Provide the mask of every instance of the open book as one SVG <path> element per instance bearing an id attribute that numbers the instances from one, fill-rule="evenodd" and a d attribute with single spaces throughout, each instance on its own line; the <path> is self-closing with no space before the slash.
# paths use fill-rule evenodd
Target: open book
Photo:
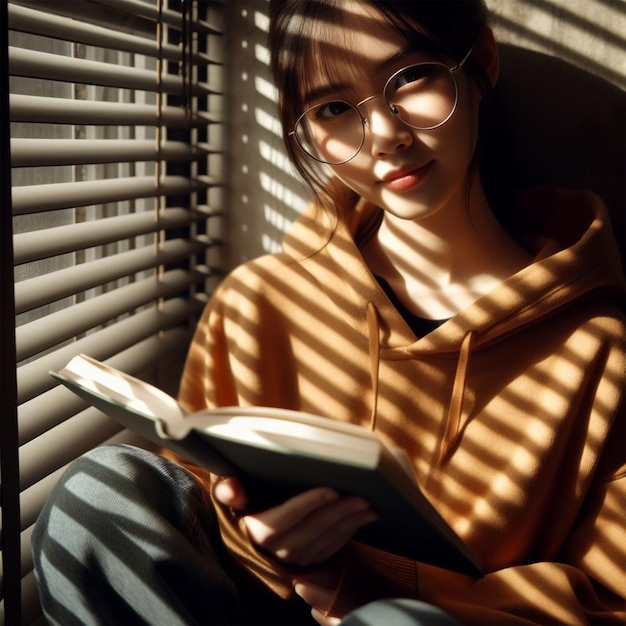
<path id="1" fill-rule="evenodd" d="M 255 507 L 259 510 L 275 505 L 304 490 L 318 486 L 329 486 L 341 492 L 365 497 L 379 514 L 379 519 L 359 530 L 355 540 L 405 557 L 476 576 L 481 576 L 481 566 L 478 560 L 420 492 L 405 454 L 386 445 L 372 432 L 362 427 L 298 411 L 263 407 L 225 407 L 189 414 L 172 397 L 153 386 L 84 355 L 74 357 L 61 372 L 49 372 L 75 393 L 106 414 L 154 443 L 171 450 L 218 475 L 240 477 L 246 487 Z"/>

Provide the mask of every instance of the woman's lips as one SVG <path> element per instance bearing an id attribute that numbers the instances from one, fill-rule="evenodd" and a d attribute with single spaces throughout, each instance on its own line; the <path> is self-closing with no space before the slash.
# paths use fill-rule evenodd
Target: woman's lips
<path id="1" fill-rule="evenodd" d="M 415 169 L 402 171 L 394 173 L 393 172 L 384 177 L 385 178 L 380 182 L 388 189 L 395 192 L 403 192 L 411 189 L 420 183 L 425 177 L 430 167 L 432 162 L 428 163 Z"/>

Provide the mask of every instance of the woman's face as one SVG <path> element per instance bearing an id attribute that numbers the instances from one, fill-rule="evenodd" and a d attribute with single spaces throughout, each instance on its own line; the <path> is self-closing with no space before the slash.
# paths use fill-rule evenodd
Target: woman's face
<path id="1" fill-rule="evenodd" d="M 364 143 L 359 153 L 347 163 L 329 166 L 337 177 L 361 196 L 397 217 L 409 220 L 422 219 L 448 206 L 464 206 L 466 177 L 477 140 L 479 89 L 470 89 L 470 83 L 463 71 L 455 73 L 459 89 L 458 103 L 455 112 L 445 124 L 433 130 L 417 130 L 406 125 L 389 111 L 384 99 L 380 97 L 369 100 L 358 108 L 367 121 Z M 407 43 L 370 5 L 354 2 L 345 2 L 346 11 L 351 11 L 349 34 L 342 25 L 328 24 L 325 30 L 325 40 L 317 47 L 320 54 L 333 54 L 332 74 L 314 66 L 308 82 L 311 87 L 309 93 L 324 93 L 307 102 L 308 106 L 331 100 L 342 100 L 355 104 L 371 96 L 381 94 L 389 76 L 404 66 L 425 61 L 439 61 L 430 54 L 407 50 Z M 454 66 L 460 59 L 443 59 L 447 65 Z"/>

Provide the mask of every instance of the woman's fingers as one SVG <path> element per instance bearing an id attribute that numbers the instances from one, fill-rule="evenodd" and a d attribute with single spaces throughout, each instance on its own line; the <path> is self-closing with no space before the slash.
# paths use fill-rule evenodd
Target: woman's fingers
<path id="1" fill-rule="evenodd" d="M 347 515 L 326 531 L 318 536 L 317 540 L 305 546 L 305 551 L 298 553 L 292 547 L 291 556 L 299 565 L 308 565 L 314 563 L 323 563 L 332 557 L 344 547 L 361 527 L 373 522 L 378 519 L 378 515 L 368 507 L 365 509 L 356 511 Z"/>
<path id="2" fill-rule="evenodd" d="M 304 566 L 325 561 L 342 549 L 360 527 L 375 520 L 376 516 L 366 501 L 358 497 L 341 496 L 333 489 L 322 487 L 301 493 L 278 506 L 256 514 L 243 517 L 249 536 L 254 543 L 277 558 L 288 563 Z M 214 487 L 214 495 L 217 501 L 239 513 L 245 513 L 248 506 L 248 498 L 241 482 L 234 477 L 227 477 L 217 482 Z"/>
<path id="3" fill-rule="evenodd" d="M 300 523 L 307 517 L 331 503 L 338 500 L 339 494 L 330 488 L 322 487 L 306 491 L 291 498 L 280 505 L 244 518 L 249 533 L 255 542 L 261 546 L 269 549 L 273 540 Z"/>
<path id="4" fill-rule="evenodd" d="M 329 588 L 306 581 L 294 580 L 293 584 L 295 592 L 309 605 L 320 608 L 322 610 L 326 610 L 326 608 L 331 606 L 335 594 L 334 590 Z"/>
<path id="5" fill-rule="evenodd" d="M 320 626 L 337 626 L 341 623 L 341 619 L 336 617 L 326 616 L 325 613 L 315 608 L 311 609 L 311 615 Z"/>
<path id="6" fill-rule="evenodd" d="M 245 490 L 242 484 L 238 479 L 232 477 L 228 477 L 220 480 L 214 485 L 213 490 L 214 497 L 223 505 L 229 507 L 235 511 L 240 512 L 244 512 L 248 507 L 248 498 Z"/>
<path id="7" fill-rule="evenodd" d="M 326 612 L 331 605 L 333 601 L 335 593 L 334 589 L 315 584 L 305 580 L 294 580 L 294 589 L 299 596 L 308 604 L 312 607 L 311 613 L 314 619 L 322 626 L 334 626 L 340 623 L 340 619 L 335 617 L 327 616 Z"/>
<path id="8" fill-rule="evenodd" d="M 289 563 L 303 566 L 326 561 L 342 548 L 360 527 L 375 520 L 376 516 L 371 510 L 368 503 L 360 497 L 341 497 L 331 489 L 320 488 L 305 492 L 291 499 L 279 506 L 258 514 L 244 517 L 244 521 L 251 539 L 263 549 L 270 552 L 277 558 Z"/>

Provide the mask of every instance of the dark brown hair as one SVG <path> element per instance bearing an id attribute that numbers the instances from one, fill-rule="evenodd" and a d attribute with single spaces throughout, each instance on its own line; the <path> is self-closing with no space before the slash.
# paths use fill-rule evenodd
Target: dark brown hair
<path id="1" fill-rule="evenodd" d="M 305 106 L 304 100 L 305 83 L 313 60 L 332 71 L 332 60 L 314 57 L 316 40 L 326 24 L 346 24 L 345 0 L 271 0 L 269 40 L 272 73 L 279 95 L 279 115 L 287 152 L 297 170 L 322 204 L 327 207 L 332 206 L 338 188 L 336 184 L 329 185 L 325 167 L 305 156 L 288 135 Z M 449 59 L 460 61 L 479 37 L 487 23 L 487 11 L 484 0 L 426 0 L 414 1 L 392 0 L 360 0 L 374 6 L 409 44 Z M 464 69 L 485 97 L 491 89 L 491 83 L 482 66 L 470 55 Z M 477 166 L 483 141 L 479 131 L 479 140 L 468 174 L 468 179 Z M 359 70 L 356 62 L 354 72 Z M 479 121 L 479 130 L 484 125 Z"/>

